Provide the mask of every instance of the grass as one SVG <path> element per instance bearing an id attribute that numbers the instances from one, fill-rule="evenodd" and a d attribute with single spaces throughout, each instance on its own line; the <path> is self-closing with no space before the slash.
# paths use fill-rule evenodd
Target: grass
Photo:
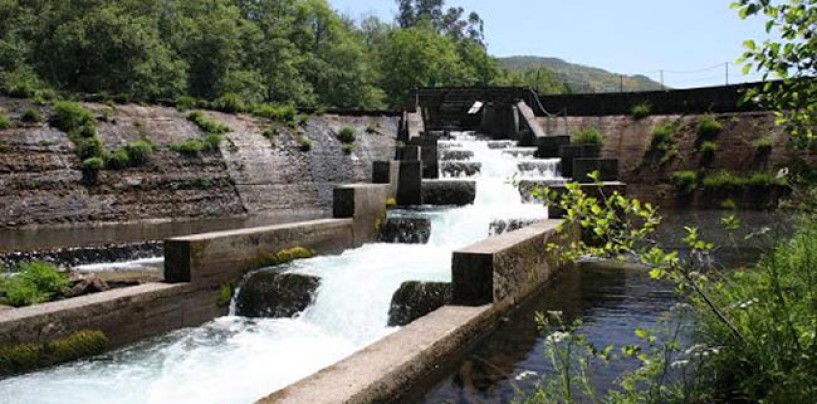
<path id="1" fill-rule="evenodd" d="M 116 170 L 128 168 L 130 165 L 130 157 L 126 149 L 121 148 L 114 151 L 106 156 L 104 165 L 106 168 Z"/>
<path id="2" fill-rule="evenodd" d="M 638 103 L 640 104 L 633 105 L 630 111 L 632 118 L 636 120 L 640 120 L 645 118 L 651 115 L 652 111 L 652 105 L 648 103 Z"/>
<path id="3" fill-rule="evenodd" d="M 342 128 L 336 136 L 338 140 L 345 144 L 350 144 L 355 142 L 356 138 L 356 132 L 354 128 L 346 126 Z"/>
<path id="4" fill-rule="evenodd" d="M 688 170 L 684 170 L 682 171 L 677 171 L 672 173 L 671 178 L 673 184 L 679 192 L 687 194 L 691 193 L 695 190 L 698 185 L 698 174 L 696 171 Z"/>
<path id="5" fill-rule="evenodd" d="M 774 139 L 768 136 L 764 136 L 752 142 L 752 146 L 756 149 L 759 154 L 767 154 L 771 152 L 773 148 L 774 144 Z"/>
<path id="6" fill-rule="evenodd" d="M 776 173 L 759 172 L 744 176 L 734 173 L 726 171 L 720 171 L 707 176 L 701 181 L 701 185 L 706 189 L 714 190 L 735 189 L 741 189 L 747 187 L 759 187 L 764 188 L 774 186 L 782 186 L 788 183 L 785 177 L 777 177 Z"/>
<path id="7" fill-rule="evenodd" d="M 10 129 L 12 126 L 12 122 L 8 115 L 2 110 L 0 110 L 0 130 Z"/>
<path id="8" fill-rule="evenodd" d="M 571 139 L 573 144 L 601 144 L 603 140 L 603 137 L 600 131 L 596 127 L 590 126 L 585 126 L 572 133 Z"/>
<path id="9" fill-rule="evenodd" d="M 92 171 L 99 171 L 105 169 L 105 160 L 101 157 L 91 157 L 83 160 L 82 166 L 83 170 Z"/>
<path id="10" fill-rule="evenodd" d="M 676 126 L 674 122 L 664 122 L 656 127 L 653 131 L 650 151 L 654 153 L 660 158 L 659 164 L 662 165 L 668 162 L 673 158 L 678 155 L 679 152 L 676 146 L 675 138 Z"/>
<path id="11" fill-rule="evenodd" d="M 217 120 L 208 117 L 199 111 L 195 111 L 188 114 L 188 120 L 198 126 L 201 130 L 207 134 L 223 134 L 229 132 L 230 128 Z"/>
<path id="12" fill-rule="evenodd" d="M 33 108 L 27 108 L 24 112 L 21 118 L 23 122 L 35 124 L 43 122 L 43 117 L 42 113 L 39 109 Z"/>
<path id="13" fill-rule="evenodd" d="M 706 163 L 712 160 L 719 148 L 716 142 L 712 141 L 703 141 L 699 147 L 699 151 L 702 155 L 703 161 Z"/>
<path id="14" fill-rule="evenodd" d="M 197 104 L 197 100 L 195 98 L 188 96 L 182 96 L 178 98 L 175 103 L 175 106 L 178 111 L 186 111 L 195 108 Z"/>
<path id="15" fill-rule="evenodd" d="M 65 291 L 70 285 L 70 281 L 65 273 L 60 271 L 55 265 L 43 262 L 27 262 L 19 265 L 17 274 L 1 281 L 0 288 L 5 296 L 1 299 L 4 304 L 16 307 L 22 307 L 47 302 L 61 297 Z"/>
<path id="16" fill-rule="evenodd" d="M 171 145 L 171 149 L 182 154 L 183 155 L 189 157 L 196 157 L 200 155 L 207 147 L 204 141 L 197 139 L 191 139 L 182 142 Z"/>
<path id="17" fill-rule="evenodd" d="M 235 286 L 231 283 L 224 283 L 219 286 L 219 291 L 216 303 L 217 303 L 217 307 L 226 308 L 230 306 L 235 290 Z"/>
<path id="18" fill-rule="evenodd" d="M 135 166 L 141 165 L 147 163 L 151 158 L 154 151 L 153 146 L 150 142 L 141 140 L 128 143 L 125 147 L 129 158 L 129 164 Z"/>
<path id="19" fill-rule="evenodd" d="M 67 101 L 61 101 L 54 104 L 50 124 L 56 128 L 70 134 L 79 132 L 84 128 L 93 127 L 95 122 L 93 114 L 79 103 Z M 85 133 L 82 137 L 88 137 Z"/>
<path id="20" fill-rule="evenodd" d="M 261 117 L 267 118 L 277 122 L 291 123 L 296 121 L 297 110 L 293 105 L 287 104 L 268 104 L 258 104 L 253 107 L 251 111 L 252 114 Z"/>
<path id="21" fill-rule="evenodd" d="M 222 112 L 229 113 L 234 113 L 243 112 L 247 110 L 246 105 L 241 97 L 235 93 L 229 92 L 222 95 L 213 102 L 212 107 L 217 110 Z"/>
<path id="22" fill-rule="evenodd" d="M 811 217 L 803 220 L 793 239 L 780 241 L 776 249 L 749 270 L 727 271 L 722 280 L 708 285 L 707 291 L 711 299 L 724 310 L 737 332 L 731 331 L 711 310 L 699 309 L 702 315 L 697 323 L 698 342 L 708 347 L 718 347 L 719 353 L 710 357 L 707 365 L 698 371 L 696 376 L 719 395 L 717 402 L 739 402 L 800 403 L 813 402 L 817 377 L 813 350 L 817 343 L 814 320 L 817 316 L 817 306 L 813 303 L 817 284 L 817 222 Z M 706 302 L 696 301 L 696 306 L 706 307 Z"/>
<path id="23" fill-rule="evenodd" d="M 712 138 L 718 135 L 723 129 L 722 124 L 718 121 L 716 116 L 712 114 L 708 114 L 701 116 L 698 122 L 696 130 L 699 138 L 708 139 Z"/>

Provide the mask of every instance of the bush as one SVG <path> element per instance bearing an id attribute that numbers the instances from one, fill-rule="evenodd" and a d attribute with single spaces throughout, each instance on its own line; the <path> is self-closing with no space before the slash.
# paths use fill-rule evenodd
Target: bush
<path id="1" fill-rule="evenodd" d="M 585 126 L 576 131 L 572 135 L 572 144 L 601 144 L 603 140 L 602 134 L 597 128 L 590 126 Z"/>
<path id="2" fill-rule="evenodd" d="M 91 158 L 100 158 L 104 156 L 104 147 L 101 140 L 95 136 L 88 138 L 79 140 L 77 145 L 77 149 L 76 151 L 79 158 L 83 160 Z"/>
<path id="3" fill-rule="evenodd" d="M 213 108 L 219 111 L 227 113 L 235 113 L 242 112 L 246 110 L 246 106 L 242 98 L 236 93 L 229 92 L 224 94 L 217 99 L 213 103 Z"/>
<path id="4" fill-rule="evenodd" d="M 3 303 L 15 307 L 20 307 L 47 302 L 62 296 L 64 292 L 70 285 L 70 281 L 65 273 L 59 271 L 55 265 L 43 262 L 27 262 L 19 265 L 17 274 L 1 282 L 0 289 L 4 292 Z"/>
<path id="5" fill-rule="evenodd" d="M 230 128 L 217 120 L 206 117 L 201 111 L 196 111 L 192 112 L 188 115 L 188 120 L 192 122 L 198 126 L 201 130 L 207 134 L 223 134 L 229 132 Z"/>
<path id="6" fill-rule="evenodd" d="M 190 157 L 196 157 L 200 155 L 202 151 L 204 151 L 206 147 L 205 143 L 203 141 L 196 139 L 191 139 L 183 142 L 171 145 L 171 149 L 184 155 Z"/>
<path id="7" fill-rule="evenodd" d="M 125 148 L 129 157 L 129 164 L 134 165 L 140 165 L 149 161 L 154 151 L 152 144 L 147 141 L 141 140 L 128 143 Z"/>
<path id="8" fill-rule="evenodd" d="M 640 103 L 633 106 L 630 111 L 632 117 L 636 120 L 640 120 L 652 114 L 652 108 L 651 104 L 647 103 Z"/>
<path id="9" fill-rule="evenodd" d="M 337 139 L 346 144 L 350 144 L 355 142 L 356 138 L 355 130 L 350 127 L 343 127 L 337 135 Z"/>
<path id="10" fill-rule="evenodd" d="M 22 121 L 28 123 L 39 123 L 43 121 L 43 116 L 39 109 L 31 108 L 25 110 L 21 118 Z"/>
<path id="11" fill-rule="evenodd" d="M 93 122 L 89 122 L 82 126 L 79 130 L 79 136 L 83 138 L 91 138 L 96 136 L 96 127 L 94 123 Z"/>
<path id="12" fill-rule="evenodd" d="M 105 161 L 100 157 L 91 157 L 83 160 L 83 170 L 92 171 L 99 171 L 105 169 Z"/>
<path id="13" fill-rule="evenodd" d="M 705 141 L 700 145 L 699 149 L 705 161 L 711 160 L 714 156 L 718 149 L 717 143 L 710 141 Z"/>
<path id="14" fill-rule="evenodd" d="M 175 106 L 178 111 L 186 111 L 192 109 L 197 106 L 197 101 L 195 98 L 188 96 L 182 96 L 176 99 Z"/>
<path id="15" fill-rule="evenodd" d="M 657 126 L 653 131 L 652 135 L 654 144 L 666 144 L 674 142 L 675 131 L 675 127 L 674 123 L 670 122 L 666 122 Z"/>
<path id="16" fill-rule="evenodd" d="M 688 194 L 694 191 L 698 184 L 698 176 L 697 172 L 689 170 L 683 171 L 677 171 L 671 174 L 671 179 L 673 184 L 679 192 Z"/>
<path id="17" fill-rule="evenodd" d="M 718 347 L 718 354 L 710 357 L 706 366 L 695 376 L 726 396 L 716 401 L 723 402 L 739 402 L 800 403 L 813 402 L 814 382 L 817 378 L 817 369 L 814 365 L 813 349 L 817 340 L 814 333 L 814 320 L 817 316 L 817 307 L 814 303 L 814 292 L 817 286 L 817 221 L 803 220 L 794 238 L 780 242 L 777 248 L 750 270 L 725 271 L 723 280 L 709 285 L 706 291 L 717 306 L 723 308 L 736 332 L 727 325 L 699 297 L 694 303 L 702 315 L 697 323 L 698 339 L 703 346 Z"/>
<path id="18" fill-rule="evenodd" d="M 93 114 L 78 103 L 67 101 L 62 101 L 54 104 L 53 113 L 50 120 L 51 125 L 69 134 L 77 132 L 82 128 L 88 126 L 93 126 L 95 121 Z"/>
<path id="19" fill-rule="evenodd" d="M 224 136 L 219 134 L 210 134 L 206 136 L 204 143 L 205 143 L 205 150 L 209 152 L 216 152 L 220 150 L 220 146 L 224 139 Z"/>
<path id="20" fill-rule="evenodd" d="M 10 119 L 5 113 L 4 111 L 0 110 L 0 130 L 10 129 L 12 127 L 12 123 Z"/>
<path id="21" fill-rule="evenodd" d="M 105 162 L 105 167 L 116 170 L 120 169 L 124 169 L 130 166 L 131 163 L 129 155 L 126 149 L 120 148 L 111 153 L 106 157 Z"/>
<path id="22" fill-rule="evenodd" d="M 310 139 L 305 137 L 301 137 L 299 140 L 299 147 L 300 151 L 304 152 L 308 152 L 312 149 L 312 145 L 313 143 Z"/>
<path id="23" fill-rule="evenodd" d="M 767 154 L 771 152 L 774 145 L 774 139 L 770 137 L 766 136 L 758 139 L 752 142 L 752 146 L 756 148 L 757 152 L 763 154 Z"/>
<path id="24" fill-rule="evenodd" d="M 295 122 L 297 111 L 295 107 L 288 104 L 284 105 L 268 104 L 257 104 L 252 110 L 252 114 L 258 116 L 270 119 L 274 121 L 284 122 L 286 123 Z"/>
<path id="25" fill-rule="evenodd" d="M 697 133 L 700 138 L 711 138 L 717 135 L 721 132 L 723 128 L 721 123 L 717 119 L 713 114 L 707 114 L 702 116 L 698 122 Z"/>

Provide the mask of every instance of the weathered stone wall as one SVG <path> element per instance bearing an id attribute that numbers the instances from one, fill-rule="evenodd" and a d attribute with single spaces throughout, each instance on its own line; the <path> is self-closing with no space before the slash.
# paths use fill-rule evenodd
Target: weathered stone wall
<path id="1" fill-rule="evenodd" d="M 248 214 L 284 214 L 331 210 L 332 188 L 340 183 L 370 182 L 372 161 L 392 159 L 397 129 L 397 116 L 344 116 L 334 115 L 312 116 L 302 134 L 282 124 L 246 115 L 232 115 L 209 111 L 204 113 L 226 124 L 232 129 L 218 153 L 205 153 L 200 157 L 185 157 L 170 149 L 170 145 L 204 137 L 203 133 L 185 118 L 187 114 L 171 108 L 155 106 L 83 104 L 102 118 L 107 112 L 108 118 L 97 122 L 98 134 L 109 151 L 142 138 L 153 143 L 156 150 L 150 163 L 138 168 L 101 171 L 97 185 L 89 185 L 82 182 L 81 164 L 67 135 L 44 124 L 22 124 L 19 119 L 24 110 L 34 106 L 27 100 L 0 98 L 0 107 L 8 112 L 17 127 L 0 131 L 0 229 L 32 226 L 234 216 Z M 348 155 L 334 135 L 345 125 L 357 130 L 356 147 Z M 299 151 L 301 135 L 313 140 L 312 151 Z M 262 135 L 267 128 L 277 129 L 278 134 L 270 140 Z M 49 107 L 42 107 L 45 117 L 49 117 Z"/>
<path id="2" fill-rule="evenodd" d="M 706 208 L 709 201 L 704 197 L 700 202 L 679 199 L 675 188 L 671 183 L 671 176 L 674 171 L 706 169 L 709 173 L 725 170 L 748 175 L 755 172 L 772 172 L 784 167 L 790 167 L 797 159 L 814 164 L 817 160 L 817 155 L 806 151 L 798 151 L 787 147 L 788 137 L 782 128 L 774 124 L 774 115 L 770 112 L 746 112 L 715 115 L 724 128 L 713 140 L 719 145 L 712 161 L 706 162 L 698 149 L 697 125 L 703 115 L 653 115 L 638 121 L 627 115 L 572 117 L 550 121 L 546 118 L 539 118 L 541 126 L 551 125 L 550 133 L 564 133 L 574 131 L 584 126 L 592 126 L 600 129 L 604 136 L 602 158 L 619 159 L 619 179 L 628 185 L 627 190 L 629 194 L 640 199 L 654 202 L 665 208 L 690 206 Z M 656 154 L 653 147 L 653 130 L 665 122 L 677 123 L 674 139 L 677 155 L 662 164 L 660 154 Z M 753 142 L 762 138 L 770 138 L 774 145 L 770 153 L 760 152 Z"/>

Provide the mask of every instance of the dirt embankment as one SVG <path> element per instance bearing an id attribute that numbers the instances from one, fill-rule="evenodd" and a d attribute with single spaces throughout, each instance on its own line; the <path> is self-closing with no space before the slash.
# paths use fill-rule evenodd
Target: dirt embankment
<path id="1" fill-rule="evenodd" d="M 112 151 L 132 141 L 147 140 L 153 144 L 154 152 L 149 162 L 141 166 L 118 170 L 102 170 L 95 184 L 83 180 L 82 163 L 76 154 L 75 147 L 66 134 L 48 125 L 23 123 L 21 118 L 27 108 L 38 108 L 48 120 L 50 108 L 33 106 L 29 100 L 0 98 L 0 105 L 14 123 L 12 129 L 0 130 L 0 228 L 162 220 L 237 216 L 249 214 L 282 214 L 330 210 L 331 188 L 337 184 L 370 180 L 372 160 L 392 158 L 398 119 L 389 117 L 348 117 L 328 115 L 310 117 L 305 128 L 299 129 L 252 116 L 223 114 L 209 111 L 205 114 L 228 125 L 231 129 L 218 152 L 203 153 L 196 157 L 187 157 L 170 147 L 187 140 L 204 138 L 202 131 L 186 119 L 186 113 L 170 108 L 156 106 L 83 104 L 98 116 L 97 131 L 107 150 Z M 354 127 L 357 132 L 356 147 L 348 155 L 334 135 L 344 126 Z M 305 137 L 313 141 L 311 150 L 302 152 L 299 140 Z M 272 127 L 277 135 L 265 137 L 263 133 Z"/>

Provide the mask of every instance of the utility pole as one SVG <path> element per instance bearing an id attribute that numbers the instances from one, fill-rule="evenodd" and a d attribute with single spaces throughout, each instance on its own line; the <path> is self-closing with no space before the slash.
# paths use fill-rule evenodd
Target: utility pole
<path id="1" fill-rule="evenodd" d="M 624 74 L 620 75 L 620 92 L 623 93 L 624 91 Z"/>
<path id="2" fill-rule="evenodd" d="M 725 80 L 727 87 L 729 84 L 729 62 L 726 62 L 725 65 L 725 74 L 726 80 Z"/>
<path id="3" fill-rule="evenodd" d="M 664 90 L 665 90 L 664 79 L 664 71 L 662 70 L 660 70 L 660 75 L 661 89 Z"/>

